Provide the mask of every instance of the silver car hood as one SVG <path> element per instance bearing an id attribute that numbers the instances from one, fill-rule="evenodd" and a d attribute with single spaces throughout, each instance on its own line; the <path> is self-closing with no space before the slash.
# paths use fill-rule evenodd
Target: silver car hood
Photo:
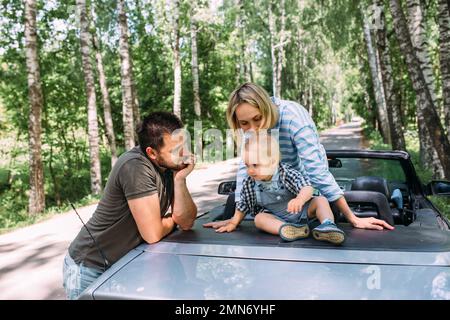
<path id="1" fill-rule="evenodd" d="M 153 245 L 141 245 L 124 257 L 102 276 L 83 294 L 82 299 L 275 299 L 450 299 L 450 252 L 409 252 L 382 250 L 340 250 L 336 248 L 307 248 L 185 243 L 161 242 Z"/>

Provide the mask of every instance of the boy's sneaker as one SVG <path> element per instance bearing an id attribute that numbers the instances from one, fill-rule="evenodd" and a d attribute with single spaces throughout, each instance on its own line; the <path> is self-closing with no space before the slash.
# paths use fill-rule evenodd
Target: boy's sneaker
<path id="1" fill-rule="evenodd" d="M 304 238 L 308 237 L 310 232 L 309 228 L 307 224 L 302 224 L 286 223 L 281 226 L 279 230 L 279 234 L 282 239 L 286 241 L 293 241 Z"/>
<path id="2" fill-rule="evenodd" d="M 317 227 L 312 230 L 313 237 L 318 240 L 332 242 L 330 243 L 336 244 L 340 244 L 344 242 L 345 238 L 345 233 L 340 229 L 339 229 L 335 223 L 328 219 L 327 218 L 324 222 Z"/>

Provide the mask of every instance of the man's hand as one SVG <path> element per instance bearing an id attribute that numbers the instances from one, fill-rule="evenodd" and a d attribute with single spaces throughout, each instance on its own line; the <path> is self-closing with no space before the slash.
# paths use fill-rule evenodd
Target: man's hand
<path id="1" fill-rule="evenodd" d="M 357 228 L 366 229 L 378 230 L 382 230 L 385 228 L 389 230 L 393 230 L 395 228 L 386 222 L 382 220 L 371 217 L 369 218 L 363 218 L 355 217 L 353 221 L 351 222 L 353 226 L 353 227 Z"/>
<path id="2" fill-rule="evenodd" d="M 226 232 L 230 232 L 234 231 L 237 227 L 237 225 L 233 222 L 230 220 L 226 225 L 222 226 L 217 229 L 216 228 L 216 232 L 221 233 Z"/>
<path id="3" fill-rule="evenodd" d="M 184 168 L 178 171 L 174 171 L 174 179 L 177 180 L 181 180 L 186 179 L 186 178 L 193 170 L 195 166 L 195 155 L 191 154 L 190 156 L 187 156 L 186 160 L 183 161 L 184 164 L 186 164 L 188 165 Z"/>
<path id="4" fill-rule="evenodd" d="M 296 214 L 302 210 L 304 204 L 303 200 L 297 197 L 288 202 L 287 211 L 292 214 Z"/>

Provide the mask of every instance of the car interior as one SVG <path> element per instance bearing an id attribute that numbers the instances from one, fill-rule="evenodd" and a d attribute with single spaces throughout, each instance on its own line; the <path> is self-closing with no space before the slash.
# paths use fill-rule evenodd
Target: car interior
<path id="1" fill-rule="evenodd" d="M 413 194 L 407 182 L 388 180 L 384 177 L 364 175 L 351 178 L 340 177 L 335 180 L 344 192 L 345 199 L 356 216 L 364 218 L 374 217 L 385 221 L 395 227 L 394 231 L 382 230 L 384 231 L 358 229 L 351 226 L 332 203 L 331 208 L 340 228 L 346 233 L 346 241 L 337 248 L 348 249 L 436 251 L 450 250 L 450 232 L 437 211 L 427 205 L 427 202 Z M 224 195 L 228 195 L 227 202 L 198 217 L 193 229 L 187 232 L 176 231 L 163 240 L 170 242 L 178 242 L 238 245 L 277 246 L 286 247 L 312 247 L 317 248 L 336 247 L 332 244 L 316 240 L 312 237 L 292 242 L 285 242 L 279 237 L 271 235 L 257 229 L 253 222 L 254 217 L 247 215 L 236 231 L 229 233 L 216 233 L 214 229 L 202 227 L 204 223 L 229 219 L 233 216 L 235 206 L 234 191 L 236 187 L 236 181 L 226 181 L 219 184 L 218 193 Z M 341 162 L 335 162 L 330 165 L 341 166 Z M 311 230 L 316 225 L 310 225 Z"/>

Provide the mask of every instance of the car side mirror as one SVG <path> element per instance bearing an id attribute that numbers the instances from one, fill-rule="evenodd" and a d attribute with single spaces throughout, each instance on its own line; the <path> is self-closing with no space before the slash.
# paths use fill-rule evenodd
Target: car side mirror
<path id="1" fill-rule="evenodd" d="M 236 190 L 236 181 L 226 181 L 228 182 L 223 182 L 219 184 L 218 190 L 218 194 L 224 195 L 228 195 Z"/>
<path id="2" fill-rule="evenodd" d="M 426 185 L 426 191 L 428 195 L 433 195 L 450 196 L 450 181 L 432 181 Z"/>
<path id="3" fill-rule="evenodd" d="M 328 164 L 330 168 L 342 168 L 342 163 L 340 159 L 328 159 Z"/>

